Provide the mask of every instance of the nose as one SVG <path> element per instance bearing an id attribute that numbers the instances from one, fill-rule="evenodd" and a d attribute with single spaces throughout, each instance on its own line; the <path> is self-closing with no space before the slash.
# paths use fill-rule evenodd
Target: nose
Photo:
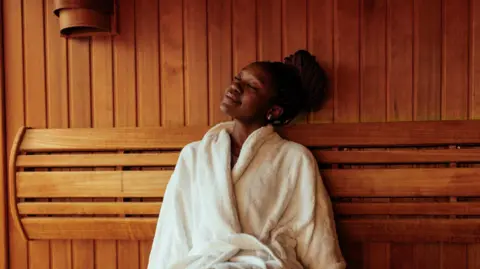
<path id="1" fill-rule="evenodd" d="M 235 91 L 240 94 L 244 91 L 242 91 L 242 86 L 238 83 L 233 83 L 231 86 L 231 88 Z"/>

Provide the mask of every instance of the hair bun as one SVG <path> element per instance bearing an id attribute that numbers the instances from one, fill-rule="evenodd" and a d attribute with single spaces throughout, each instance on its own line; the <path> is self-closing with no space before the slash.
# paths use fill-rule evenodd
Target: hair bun
<path id="1" fill-rule="evenodd" d="M 327 96 L 327 78 L 326 73 L 317 62 L 315 57 L 306 50 L 299 50 L 284 59 L 285 64 L 294 66 L 298 70 L 302 84 L 303 91 L 305 92 L 305 98 L 304 103 L 310 111 L 315 111 L 321 108 Z"/>

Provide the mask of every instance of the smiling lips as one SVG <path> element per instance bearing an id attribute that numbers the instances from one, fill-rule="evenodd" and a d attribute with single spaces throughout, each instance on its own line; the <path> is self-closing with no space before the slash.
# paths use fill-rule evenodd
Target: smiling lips
<path id="1" fill-rule="evenodd" d="M 242 102 L 240 102 L 238 97 L 230 91 L 227 91 L 225 95 L 225 97 L 235 103 L 239 104 Z"/>

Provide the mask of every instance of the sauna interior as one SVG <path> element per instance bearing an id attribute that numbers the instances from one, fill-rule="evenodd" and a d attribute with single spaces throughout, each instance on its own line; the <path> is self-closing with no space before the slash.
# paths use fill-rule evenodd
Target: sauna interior
<path id="1" fill-rule="evenodd" d="M 108 188 L 93 180 L 91 186 L 66 188 L 64 180 L 80 179 L 74 176 L 52 177 L 54 173 L 111 175 L 127 168 L 144 178 L 166 172 L 151 163 L 124 164 L 92 164 L 85 168 L 75 163 L 75 154 L 98 156 L 102 154 L 141 154 L 142 148 L 108 149 L 107 153 L 87 143 L 97 138 L 106 143 L 111 139 L 99 135 L 127 128 L 133 132 L 110 140 L 119 143 L 142 132 L 163 134 L 157 148 L 178 148 L 199 138 L 209 127 L 229 119 L 218 109 L 224 90 L 242 67 L 256 60 L 279 61 L 299 49 L 309 50 L 328 73 L 330 98 L 320 111 L 306 115 L 289 127 L 292 139 L 312 148 L 333 198 L 342 252 L 350 268 L 379 269 L 480 269 L 480 123 L 480 17 L 480 0 L 109 0 L 107 7 L 89 0 L 76 14 L 74 5 L 83 1 L 39 0 L 0 0 L 0 172 L 0 268 L 25 269 L 147 269 L 153 233 L 140 227 L 152 228 L 162 199 L 139 195 L 115 197 L 93 189 Z M 78 138 L 69 145 L 59 143 L 80 134 L 90 137 L 82 144 Z M 91 18 L 96 25 L 85 27 L 75 14 Z M 131 181 L 132 187 L 147 192 L 140 181 Z M 169 170 L 175 165 L 172 157 L 165 164 Z M 114 185 L 116 178 L 112 177 L 105 180 Z M 84 151 L 78 154 L 77 141 Z M 100 6 L 99 11 L 91 11 L 92 6 Z M 53 134 L 58 140 L 46 139 Z"/>

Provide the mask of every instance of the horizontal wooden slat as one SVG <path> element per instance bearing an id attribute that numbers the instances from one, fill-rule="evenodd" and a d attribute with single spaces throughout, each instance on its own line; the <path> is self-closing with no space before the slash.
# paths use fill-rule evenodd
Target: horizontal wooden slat
<path id="1" fill-rule="evenodd" d="M 82 215 L 105 214 L 118 214 L 135 215 L 158 214 L 161 206 L 161 202 L 22 202 L 17 204 L 20 215 Z"/>
<path id="2" fill-rule="evenodd" d="M 336 215 L 480 215 L 480 203 L 476 202 L 440 202 L 436 203 L 430 202 L 413 203 L 409 202 L 403 203 L 334 203 L 334 210 Z"/>
<path id="3" fill-rule="evenodd" d="M 478 196 L 480 188 L 480 168 L 403 168 L 401 169 L 342 169 L 326 170 L 322 171 L 328 189 L 331 196 L 340 197 L 406 197 L 413 196 L 417 197 L 428 196 Z"/>
<path id="4" fill-rule="evenodd" d="M 166 152 L 164 153 L 146 153 L 124 154 L 81 154 L 59 155 L 19 155 L 17 161 L 17 167 L 22 167 L 26 168 L 33 167 L 97 167 L 120 166 L 175 166 L 178 159 L 179 153 L 177 152 Z"/>
<path id="5" fill-rule="evenodd" d="M 344 241 L 389 242 L 430 242 L 471 243 L 480 242 L 480 220 L 476 219 L 352 219 L 350 220 L 338 220 L 337 225 L 340 238 Z M 42 240 L 53 239 L 107 239 L 130 240 L 147 240 L 153 238 L 157 218 L 66 218 L 28 217 L 21 220 L 29 239 L 38 239 Z"/>
<path id="6" fill-rule="evenodd" d="M 429 242 L 469 243 L 476 243 L 480 242 L 480 219 L 351 219 L 338 221 L 338 231 L 342 241 L 375 242 L 412 242 L 416 243 Z"/>
<path id="7" fill-rule="evenodd" d="M 322 124 L 310 124 L 296 125 L 279 130 L 283 136 L 306 146 L 331 147 L 346 146 L 383 146 L 394 145 L 399 146 L 422 145 L 472 144 L 476 144 L 480 143 L 480 120 L 465 120 L 461 121 L 425 121 L 405 122 L 371 123 L 344 123 Z"/>
<path id="8" fill-rule="evenodd" d="M 28 217 L 22 219 L 21 222 L 29 239 L 31 240 L 64 239 L 96 239 L 141 240 L 147 240 L 153 238 L 157 219 L 153 217 L 133 218 L 68 218 Z"/>
<path id="9" fill-rule="evenodd" d="M 70 172 L 57 171 L 53 172 L 17 172 L 17 197 L 23 198 L 32 197 L 47 198 L 78 197 L 162 197 L 171 175 L 172 171 L 80 171 Z"/>
<path id="10" fill-rule="evenodd" d="M 189 143 L 201 139 L 207 130 L 206 127 L 166 127 L 148 128 L 144 127 L 142 128 L 81 128 L 59 129 L 30 129 L 26 131 L 25 136 L 20 146 L 20 150 L 28 152 L 71 151 L 121 150 L 172 149 L 180 149 Z"/>
<path id="11" fill-rule="evenodd" d="M 283 136 L 306 146 L 323 147 L 350 146 L 425 145 L 470 144 L 480 143 L 480 120 L 469 120 L 467 121 L 443 121 L 372 123 L 345 123 L 302 125 L 296 125 L 279 130 Z M 22 151 L 32 152 L 51 151 L 68 151 L 123 150 L 146 149 L 179 149 L 191 142 L 200 140 L 208 129 L 208 127 L 159 127 L 155 128 L 94 128 L 48 129 L 28 129 L 20 147 Z"/>
<path id="12" fill-rule="evenodd" d="M 431 150 L 379 150 L 357 151 L 336 151 L 314 150 L 313 152 L 318 161 L 322 163 L 353 164 L 385 164 L 408 163 L 438 163 L 461 162 L 480 162 L 480 149 L 433 149 Z"/>

